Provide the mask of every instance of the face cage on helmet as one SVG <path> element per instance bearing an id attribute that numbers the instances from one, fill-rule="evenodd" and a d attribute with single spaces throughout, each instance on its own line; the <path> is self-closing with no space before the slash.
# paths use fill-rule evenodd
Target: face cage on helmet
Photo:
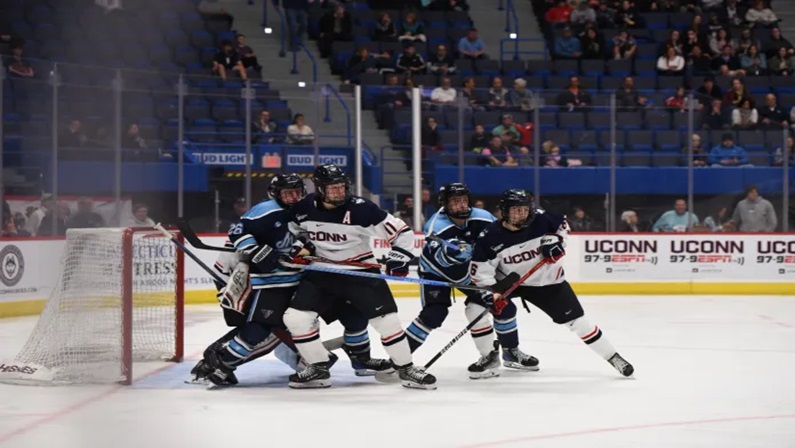
<path id="1" fill-rule="evenodd" d="M 337 206 L 344 205 L 350 198 L 352 194 L 351 191 L 351 183 L 349 179 L 345 178 L 344 180 L 331 181 L 327 182 L 322 182 L 314 179 L 316 190 L 316 195 L 324 202 Z M 336 201 L 332 201 L 328 199 L 325 192 L 325 188 L 330 185 L 338 184 L 343 183 L 345 187 L 345 191 L 344 198 Z"/>
<path id="2" fill-rule="evenodd" d="M 278 187 L 274 185 L 269 185 L 268 192 L 272 199 L 274 199 L 282 208 L 287 209 L 291 208 L 295 204 L 288 204 L 284 203 L 281 197 L 281 193 L 283 190 L 294 189 L 301 189 L 301 200 L 306 194 L 306 188 L 302 180 L 299 185 L 294 186 L 288 185 L 289 186 Z"/>
<path id="3" fill-rule="evenodd" d="M 510 225 L 518 228 L 523 229 L 529 226 L 533 219 L 535 214 L 534 209 L 532 203 L 527 205 L 519 204 L 509 204 L 506 206 L 500 206 L 500 210 L 502 214 L 502 221 Z M 519 224 L 515 224 L 510 222 L 510 209 L 513 207 L 523 207 L 528 206 L 529 208 L 528 215 L 524 222 Z"/>
<path id="4" fill-rule="evenodd" d="M 445 214 L 450 217 L 460 219 L 466 219 L 470 217 L 472 212 L 472 201 L 471 194 L 468 193 L 464 194 L 456 194 L 448 196 L 446 198 L 441 205 L 443 209 Z M 450 200 L 455 197 L 459 197 L 460 196 L 467 196 L 467 211 L 456 214 L 452 214 L 448 212 L 447 207 Z"/>

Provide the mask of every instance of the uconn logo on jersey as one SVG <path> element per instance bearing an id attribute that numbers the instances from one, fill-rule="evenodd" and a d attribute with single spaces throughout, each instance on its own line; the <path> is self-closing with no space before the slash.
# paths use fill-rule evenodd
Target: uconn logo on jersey
<path id="1" fill-rule="evenodd" d="M 327 242 L 342 242 L 348 240 L 348 236 L 345 234 L 332 233 L 323 231 L 306 231 L 312 241 Z"/>
<path id="2" fill-rule="evenodd" d="M 511 256 L 507 256 L 503 258 L 503 264 L 519 264 L 525 262 L 530 261 L 536 258 L 540 255 L 540 249 L 535 249 L 531 250 L 525 251 Z"/>

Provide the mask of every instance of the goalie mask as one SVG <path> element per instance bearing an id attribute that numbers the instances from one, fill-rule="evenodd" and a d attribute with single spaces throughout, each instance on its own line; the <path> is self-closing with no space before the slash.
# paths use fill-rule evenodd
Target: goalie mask
<path id="1" fill-rule="evenodd" d="M 334 164 L 327 164 L 316 167 L 313 176 L 313 180 L 316 190 L 316 194 L 318 198 L 327 203 L 337 206 L 343 205 L 351 198 L 351 183 L 346 173 Z M 331 186 L 339 190 L 330 192 L 327 190 Z M 340 184 L 342 188 L 335 187 Z"/>
<path id="2" fill-rule="evenodd" d="M 300 176 L 294 173 L 279 175 L 278 174 L 273 177 L 268 188 L 269 196 L 273 199 L 283 208 L 288 209 L 303 198 L 306 194 L 306 189 L 303 181 Z M 293 195 L 288 202 L 285 202 L 282 193 L 284 190 L 298 190 L 298 194 Z"/>
<path id="3" fill-rule="evenodd" d="M 525 228 L 529 226 L 534 216 L 535 212 L 532 195 L 523 190 L 517 189 L 510 189 L 503 192 L 500 199 L 499 208 L 502 215 L 502 220 L 506 223 L 519 228 Z"/>
<path id="4" fill-rule="evenodd" d="M 462 219 L 467 219 L 471 215 L 472 209 L 472 201 L 470 191 L 466 185 L 462 183 L 451 183 L 442 186 L 439 190 L 438 205 L 443 208 L 445 214 L 451 218 Z M 456 197 L 466 197 L 466 204 L 463 208 L 458 204 L 454 207 L 450 207 L 450 200 Z"/>

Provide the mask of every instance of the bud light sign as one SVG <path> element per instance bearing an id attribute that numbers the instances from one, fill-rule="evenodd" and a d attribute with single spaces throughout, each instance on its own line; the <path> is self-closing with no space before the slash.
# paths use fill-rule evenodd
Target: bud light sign
<path id="1" fill-rule="evenodd" d="M 239 166 L 245 166 L 253 163 L 253 157 L 246 157 L 246 154 L 236 153 L 199 153 L 197 155 L 200 162 L 207 165 L 216 165 Z"/>
<path id="2" fill-rule="evenodd" d="M 315 167 L 314 157 L 312 154 L 288 154 L 286 160 L 286 167 Z M 341 167 L 347 167 L 347 155 L 320 155 L 318 158 L 318 165 L 327 164 L 334 164 Z"/>

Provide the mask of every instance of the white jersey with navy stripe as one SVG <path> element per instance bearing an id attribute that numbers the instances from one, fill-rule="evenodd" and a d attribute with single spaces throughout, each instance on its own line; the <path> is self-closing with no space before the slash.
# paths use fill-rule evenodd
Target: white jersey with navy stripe
<path id="1" fill-rule="evenodd" d="M 426 223 L 423 229 L 427 237 L 433 235 L 445 241 L 452 241 L 455 245 L 472 246 L 477 238 L 496 218 L 490 212 L 477 208 L 473 208 L 469 217 L 461 226 L 456 225 L 442 210 L 434 214 Z M 469 283 L 469 267 L 471 256 L 471 250 L 463 250 L 461 256 L 454 258 L 448 257 L 440 243 L 431 239 L 426 239 L 420 260 L 419 267 L 420 275 L 432 275 L 453 283 Z"/>
<path id="2" fill-rule="evenodd" d="M 483 233 L 476 242 L 470 270 L 473 282 L 480 286 L 491 286 L 511 273 L 515 273 L 522 276 L 532 269 L 542 258 L 540 247 L 540 241 L 543 236 L 549 234 L 556 234 L 563 238 L 564 248 L 567 240 L 569 229 L 565 216 L 545 212 L 540 210 L 535 210 L 535 214 L 529 226 L 518 231 L 512 231 L 505 228 L 502 221 L 493 222 Z M 543 266 L 539 269 L 522 284 L 526 286 L 543 286 L 565 282 L 564 270 L 560 262 Z"/>
<path id="3" fill-rule="evenodd" d="M 232 225 L 228 233 L 230 242 L 240 256 L 244 259 L 248 258 L 265 244 L 283 253 L 289 253 L 296 237 L 289 230 L 290 211 L 282 208 L 275 200 L 266 200 L 255 205 L 241 217 L 240 222 Z M 250 268 L 250 278 L 253 289 L 279 288 L 296 286 L 300 281 L 302 274 L 293 270 L 288 270 L 280 268 L 265 272 L 261 271 L 257 266 L 252 264 Z"/>
<path id="4" fill-rule="evenodd" d="M 415 238 L 409 227 L 401 220 L 389 214 L 370 201 L 360 197 L 353 196 L 343 205 L 327 210 L 314 194 L 310 194 L 293 207 L 294 219 L 290 229 L 295 233 L 304 236 L 315 245 L 315 256 L 337 261 L 375 262 L 371 242 L 373 238 L 385 239 L 390 244 L 411 252 Z M 334 264 L 326 266 L 342 269 L 364 269 L 359 267 Z"/>

